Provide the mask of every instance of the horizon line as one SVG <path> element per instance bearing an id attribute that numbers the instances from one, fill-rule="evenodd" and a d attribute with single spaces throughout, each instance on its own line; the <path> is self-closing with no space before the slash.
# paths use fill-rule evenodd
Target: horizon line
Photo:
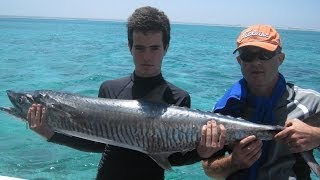
<path id="1" fill-rule="evenodd" d="M 9 15 L 0 15 L 0 18 L 9 18 L 24 19 L 22 18 L 31 19 L 41 19 L 46 20 L 44 19 L 51 20 L 78 20 L 97 21 L 104 21 L 111 22 L 109 21 L 116 22 L 126 22 L 126 20 L 121 19 L 117 19 L 97 18 L 93 18 L 73 17 L 59 17 L 39 16 L 27 16 Z M 173 24 L 188 25 L 195 25 L 210 26 L 229 27 L 240 27 L 244 28 L 249 26 L 250 25 L 234 24 L 227 24 L 207 23 L 187 22 L 174 21 L 170 22 Z M 293 27 L 275 26 L 276 29 L 289 30 L 311 31 L 320 32 L 320 29 L 310 28 Z"/>

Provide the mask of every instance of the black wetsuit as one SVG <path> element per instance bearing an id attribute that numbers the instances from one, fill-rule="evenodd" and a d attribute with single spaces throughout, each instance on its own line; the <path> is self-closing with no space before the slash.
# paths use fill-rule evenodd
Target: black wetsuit
<path id="1" fill-rule="evenodd" d="M 80 139 L 81 138 L 70 137 L 60 134 L 56 134 L 49 141 L 69 146 L 83 151 L 100 152 L 104 151 L 98 168 L 97 179 L 105 179 L 109 180 L 118 179 L 164 179 L 164 170 L 147 155 L 143 153 L 127 149 Z M 168 82 L 164 80 L 161 74 L 155 77 L 145 78 L 137 77 L 134 73 L 131 76 L 119 79 L 103 82 L 99 90 L 99 97 L 103 98 L 122 99 L 140 99 L 146 96 L 150 97 L 151 92 L 156 92 L 157 88 L 161 88 L 163 89 L 161 94 L 151 94 L 154 98 L 152 99 L 158 99 L 169 104 L 180 106 L 190 107 L 190 97 L 188 93 Z M 170 165 L 181 165 L 192 164 L 201 160 L 196 151 L 194 150 L 183 155 L 180 153 L 175 153 L 169 156 Z"/>

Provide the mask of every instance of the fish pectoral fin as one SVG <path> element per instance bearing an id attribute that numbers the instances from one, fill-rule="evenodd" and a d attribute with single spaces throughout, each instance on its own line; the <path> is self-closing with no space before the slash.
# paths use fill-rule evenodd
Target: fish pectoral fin
<path id="1" fill-rule="evenodd" d="M 168 159 L 168 158 L 170 154 L 162 153 L 160 154 L 148 154 L 159 166 L 166 170 L 172 170 L 172 168 L 170 163 Z"/>
<path id="2" fill-rule="evenodd" d="M 73 107 L 68 105 L 55 103 L 53 105 L 52 103 L 52 108 L 63 111 L 68 112 L 72 112 L 77 110 Z"/>
<path id="3" fill-rule="evenodd" d="M 48 113 L 52 115 L 53 117 L 57 116 L 61 119 L 66 119 L 67 121 L 67 119 L 72 117 L 72 115 L 67 111 L 63 109 L 60 105 L 53 104 L 49 107 L 48 108 Z"/>
<path id="4" fill-rule="evenodd" d="M 320 177 L 320 166 L 315 159 L 313 155 L 313 151 L 312 150 L 303 152 L 300 153 L 303 158 L 309 166 L 314 173 L 319 177 Z"/>
<path id="5" fill-rule="evenodd" d="M 65 114 L 70 118 L 74 118 L 78 117 L 77 109 L 72 106 L 67 105 L 63 104 L 52 104 L 52 109 L 56 109 L 54 110 L 62 112 Z"/>

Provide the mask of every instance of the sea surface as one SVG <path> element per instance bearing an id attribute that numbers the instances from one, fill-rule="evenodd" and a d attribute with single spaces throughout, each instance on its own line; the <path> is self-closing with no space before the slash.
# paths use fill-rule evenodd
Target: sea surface
<path id="1" fill-rule="evenodd" d="M 127 44 L 126 24 L 121 22 L 82 20 L 48 19 L 13 18 L 0 18 L 0 106 L 11 106 L 6 94 L 6 90 L 25 90 L 48 89 L 78 93 L 90 96 L 97 96 L 99 86 L 103 81 L 128 75 L 133 72 L 134 65 Z M 173 24 L 169 50 L 163 62 L 162 74 L 167 80 L 188 91 L 192 99 L 192 108 L 206 111 L 210 111 L 215 103 L 233 83 L 241 78 L 239 66 L 232 53 L 236 46 L 235 40 L 242 27 L 231 27 L 196 25 Z M 26 127 L 24 123 L 0 111 L 0 175 L 39 180 L 50 179 L 94 179 L 101 154 L 83 152 L 59 145 L 47 142 L 41 137 Z M 286 57 L 280 70 L 285 76 L 287 81 L 293 82 L 301 87 L 308 88 L 320 91 L 320 32 L 283 29 L 279 31 L 282 37 L 284 50 Z M 171 171 L 166 172 L 166 179 L 187 179 L 191 180 L 208 179 L 202 169 L 200 163 L 175 168 Z M 319 152 L 315 153 L 319 162 Z"/>

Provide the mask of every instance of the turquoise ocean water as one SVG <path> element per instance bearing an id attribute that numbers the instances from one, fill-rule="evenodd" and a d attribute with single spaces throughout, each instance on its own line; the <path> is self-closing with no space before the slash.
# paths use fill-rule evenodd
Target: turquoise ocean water
<path id="1" fill-rule="evenodd" d="M 134 66 L 127 45 L 126 27 L 124 22 L 89 21 L 85 20 L 54 20 L 18 18 L 0 18 L 0 106 L 11 106 L 6 94 L 6 89 L 19 90 L 52 89 L 73 92 L 96 97 L 101 81 L 126 76 L 132 72 Z M 189 92 L 192 99 L 192 108 L 210 111 L 213 105 L 232 83 L 241 78 L 240 69 L 232 53 L 235 48 L 235 40 L 238 34 L 244 28 L 213 26 L 172 24 L 172 38 L 169 50 L 163 62 L 163 74 L 166 79 Z M 12 176 L 29 179 L 94 179 L 101 154 L 82 152 L 66 147 L 47 142 L 29 129 L 18 120 L 0 112 L 0 176 Z M 281 69 L 287 80 L 295 83 L 302 87 L 320 91 L 320 32 L 296 30 L 279 30 L 282 37 L 286 59 Z M 199 163 L 190 166 L 176 167 L 171 171 L 166 173 L 166 179 L 207 179 Z M 317 159 L 320 163 L 318 151 L 316 152 Z"/>

